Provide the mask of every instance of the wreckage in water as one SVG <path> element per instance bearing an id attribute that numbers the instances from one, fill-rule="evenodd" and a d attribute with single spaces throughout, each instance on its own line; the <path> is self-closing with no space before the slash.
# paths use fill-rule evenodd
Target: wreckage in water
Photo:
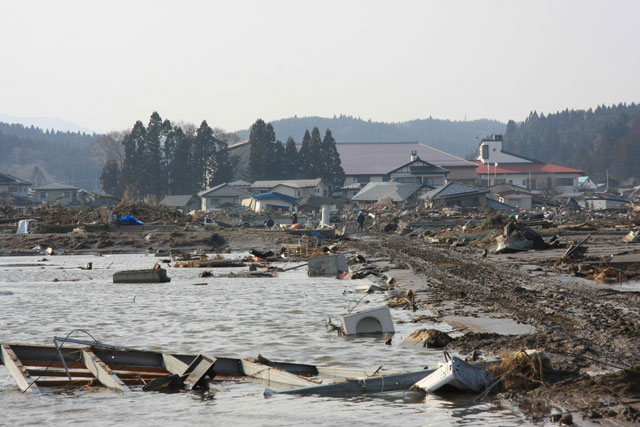
<path id="1" fill-rule="evenodd" d="M 129 393 L 137 388 L 146 391 L 162 390 L 167 391 L 190 390 L 194 389 L 209 390 L 218 381 L 245 379 L 249 381 L 261 380 L 273 384 L 279 384 L 279 388 L 294 387 L 294 389 L 281 392 L 292 394 L 318 394 L 327 395 L 349 393 L 361 393 L 405 390 L 431 372 L 426 370 L 402 374 L 381 375 L 377 369 L 371 373 L 359 370 L 270 361 L 260 356 L 254 360 L 217 357 L 206 354 L 176 354 L 132 349 L 95 342 L 56 337 L 53 345 L 39 345 L 0 343 L 0 359 L 23 392 L 38 394 L 48 387 L 68 387 L 103 386 L 124 393 Z M 265 396 L 276 394 L 273 390 L 267 389 Z"/>
<path id="2" fill-rule="evenodd" d="M 461 391 L 472 391 L 477 392 L 482 390 L 493 380 L 493 376 L 483 367 L 470 364 L 454 356 L 452 358 L 445 352 L 445 356 L 448 360 L 432 373 L 415 384 L 414 388 L 428 393 L 432 393 L 442 389 L 450 388 L 452 387 Z"/>

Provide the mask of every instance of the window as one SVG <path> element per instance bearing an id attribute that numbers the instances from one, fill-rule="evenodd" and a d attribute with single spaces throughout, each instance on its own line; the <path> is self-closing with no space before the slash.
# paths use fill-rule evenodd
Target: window
<path id="1" fill-rule="evenodd" d="M 573 184 L 573 178 L 556 178 L 556 180 L 555 181 L 557 186 L 572 186 Z"/>
<path id="2" fill-rule="evenodd" d="M 523 179 L 522 181 L 522 185 L 523 187 L 527 187 L 528 183 L 528 180 L 527 179 Z"/>
<path id="3" fill-rule="evenodd" d="M 64 191 L 62 195 L 63 198 L 68 198 L 69 196 L 68 197 L 68 192 Z"/>
<path id="4" fill-rule="evenodd" d="M 513 180 L 509 180 L 508 182 L 511 186 L 513 184 Z"/>
<path id="5" fill-rule="evenodd" d="M 359 183 L 363 183 L 370 182 L 370 177 L 368 176 L 358 176 L 354 179 Z"/>
<path id="6" fill-rule="evenodd" d="M 483 146 L 482 144 L 482 158 L 483 160 L 487 160 L 489 157 L 489 149 L 488 145 L 484 144 Z"/>
<path id="7" fill-rule="evenodd" d="M 48 192 L 41 191 L 40 194 L 40 198 L 43 199 L 47 199 L 48 197 Z"/>

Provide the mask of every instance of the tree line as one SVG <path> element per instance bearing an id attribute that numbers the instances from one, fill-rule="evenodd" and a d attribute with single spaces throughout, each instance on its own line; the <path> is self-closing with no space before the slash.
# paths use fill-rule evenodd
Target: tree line
<path id="1" fill-rule="evenodd" d="M 508 122 L 504 139 L 505 149 L 524 156 L 532 157 L 538 160 L 581 169 L 598 181 L 603 182 L 607 173 L 617 181 L 640 179 L 640 105 L 633 103 L 598 107 L 594 110 L 566 110 L 545 116 L 533 111 L 523 123 Z"/>
<path id="2" fill-rule="evenodd" d="M 104 191 L 119 198 L 126 192 L 132 196 L 140 199 L 150 196 L 160 198 L 168 194 L 192 194 L 218 184 L 230 181 L 233 177 L 233 164 L 229 155 L 226 142 L 216 136 L 216 132 L 204 120 L 199 127 L 173 125 L 169 120 L 163 120 L 158 113 L 154 111 L 146 127 L 141 121 L 137 121 L 131 130 L 123 135 L 119 144 L 119 155 L 112 155 L 106 161 L 100 179 Z M 103 141 L 103 145 L 108 145 L 108 141 Z"/>
<path id="3" fill-rule="evenodd" d="M 258 119 L 250 128 L 249 137 L 250 148 L 249 163 L 250 180 L 305 179 L 322 178 L 323 182 L 335 188 L 339 187 L 343 184 L 345 175 L 332 133 L 330 129 L 326 129 L 323 139 L 318 128 L 314 127 L 311 132 L 307 129 L 304 134 L 299 150 L 293 137 L 289 136 L 285 144 L 276 139 L 276 134 L 271 123 L 265 123 L 262 119 Z"/>

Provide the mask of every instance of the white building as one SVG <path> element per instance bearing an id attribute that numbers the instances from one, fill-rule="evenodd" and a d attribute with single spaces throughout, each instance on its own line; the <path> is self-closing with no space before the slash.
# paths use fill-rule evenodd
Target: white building
<path id="1" fill-rule="evenodd" d="M 570 193 L 575 193 L 579 185 L 578 177 L 584 175 L 584 171 L 537 161 L 504 151 L 502 147 L 502 135 L 493 135 L 482 140 L 479 147 L 479 154 L 474 162 L 477 166 L 478 184 L 485 187 L 501 184 L 517 185 L 537 193 L 551 192 L 555 194 Z"/>
<path id="2" fill-rule="evenodd" d="M 249 189 L 251 193 L 256 194 L 270 192 L 282 194 L 296 199 L 300 199 L 307 196 L 320 196 L 324 197 L 328 196 L 329 188 L 322 181 L 320 177 L 313 179 L 281 180 L 273 180 L 255 181 Z"/>

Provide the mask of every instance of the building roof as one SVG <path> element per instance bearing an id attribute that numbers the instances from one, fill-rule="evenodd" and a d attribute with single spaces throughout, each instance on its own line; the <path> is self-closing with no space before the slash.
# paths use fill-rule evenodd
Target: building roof
<path id="1" fill-rule="evenodd" d="M 518 209 L 512 206 L 493 199 L 489 197 L 487 197 L 486 201 L 487 205 L 497 210 L 515 211 Z"/>
<path id="2" fill-rule="evenodd" d="M 417 142 L 397 142 L 383 143 L 379 142 L 361 143 L 346 142 L 335 144 L 340 155 L 341 163 L 346 175 L 383 175 L 409 162 L 413 150 L 424 161 L 443 168 L 456 167 L 466 167 L 473 168 L 474 164 L 461 158 Z"/>
<path id="3" fill-rule="evenodd" d="M 164 197 L 160 204 L 170 207 L 185 207 L 194 196 L 192 195 L 169 195 Z"/>
<path id="4" fill-rule="evenodd" d="M 0 185 L 31 185 L 31 183 L 29 182 L 16 177 L 9 174 L 6 174 L 0 173 Z"/>
<path id="5" fill-rule="evenodd" d="M 352 198 L 353 201 L 370 202 L 376 202 L 389 197 L 393 202 L 401 202 L 406 200 L 424 186 L 420 183 L 409 183 L 387 182 L 370 182 L 359 192 Z"/>
<path id="6" fill-rule="evenodd" d="M 0 192 L 0 205 L 23 206 L 28 206 L 37 204 L 41 203 L 39 201 L 26 197 L 20 195 L 12 194 L 5 192 Z"/>
<path id="7" fill-rule="evenodd" d="M 34 191 L 43 190 L 79 190 L 79 188 L 69 185 L 61 183 L 49 183 L 51 184 L 46 184 L 39 187 L 33 189 Z"/>
<path id="8" fill-rule="evenodd" d="M 552 164 L 544 163 L 498 163 L 497 169 L 493 164 L 485 164 L 477 160 L 473 162 L 478 166 L 476 170 L 477 174 L 485 174 L 489 173 L 498 175 L 503 174 L 517 174 L 540 173 L 577 173 L 584 174 L 583 170 L 569 168 Z"/>
<path id="9" fill-rule="evenodd" d="M 490 191 L 495 194 L 523 193 L 524 194 L 533 194 L 528 189 L 516 185 L 510 184 L 499 184 L 489 187 Z"/>
<path id="10" fill-rule="evenodd" d="M 243 180 L 237 180 L 227 183 L 227 184 L 234 187 L 238 187 L 240 188 L 245 187 L 249 188 L 252 184 L 251 183 Z"/>
<path id="11" fill-rule="evenodd" d="M 251 195 L 249 192 L 242 189 L 234 186 L 230 183 L 223 183 L 211 188 L 202 191 L 198 193 L 198 196 L 205 198 L 216 197 L 243 197 Z"/>
<path id="12" fill-rule="evenodd" d="M 298 201 L 298 206 L 309 206 L 319 208 L 325 205 L 331 206 L 334 205 L 340 209 L 341 209 L 344 203 L 341 199 L 332 198 L 313 195 L 307 195 Z"/>
<path id="13" fill-rule="evenodd" d="M 287 180 L 273 180 L 255 181 L 251 186 L 251 188 L 273 188 L 279 185 L 287 186 L 292 188 L 296 188 L 315 187 L 321 183 L 321 178 L 316 178 L 314 179 L 309 179 Z"/>
<path id="14" fill-rule="evenodd" d="M 489 190 L 482 188 L 450 181 L 449 183 L 429 191 L 419 197 L 422 199 L 441 199 L 461 197 L 476 194 L 488 193 Z"/>
<path id="15" fill-rule="evenodd" d="M 410 173 L 415 174 L 442 174 L 447 175 L 449 172 L 449 170 L 443 168 L 432 164 L 426 161 L 419 158 L 419 156 L 414 160 L 412 160 L 388 172 L 390 174 L 395 172 L 405 167 L 409 167 Z"/>
<path id="16" fill-rule="evenodd" d="M 266 192 L 268 193 L 252 194 L 250 195 L 253 199 L 258 200 L 280 200 L 294 204 L 296 203 L 296 199 L 292 197 L 276 192 Z"/>

